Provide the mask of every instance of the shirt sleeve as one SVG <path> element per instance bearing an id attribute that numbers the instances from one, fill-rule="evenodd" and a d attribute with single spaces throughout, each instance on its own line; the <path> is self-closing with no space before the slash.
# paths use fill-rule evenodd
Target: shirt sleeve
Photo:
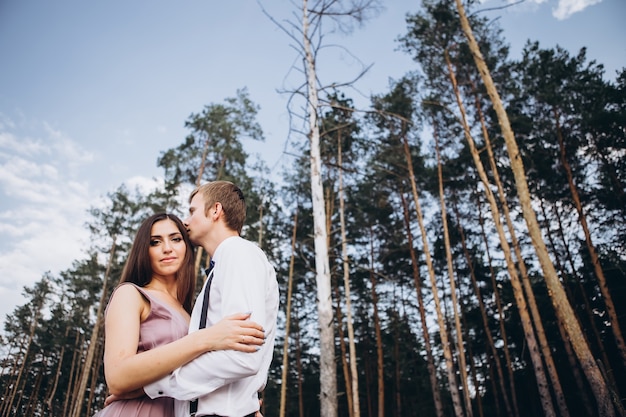
<path id="1" fill-rule="evenodd" d="M 215 275 L 211 289 L 211 309 L 208 314 L 212 324 L 224 317 L 235 313 L 252 312 L 250 319 L 268 328 L 265 301 L 267 274 L 267 263 L 260 252 L 231 250 L 222 254 L 216 265 Z M 158 381 L 143 388 L 146 394 L 152 398 L 167 396 L 182 400 L 191 400 L 210 393 L 217 389 L 234 381 L 257 374 L 263 364 L 264 350 L 269 348 L 267 343 L 254 353 L 247 353 L 230 350 L 212 351 L 202 355 Z M 214 303 L 219 310 L 213 309 Z"/>

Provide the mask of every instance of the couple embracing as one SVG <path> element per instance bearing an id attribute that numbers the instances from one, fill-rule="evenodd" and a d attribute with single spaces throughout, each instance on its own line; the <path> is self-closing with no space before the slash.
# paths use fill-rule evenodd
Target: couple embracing
<path id="1" fill-rule="evenodd" d="M 207 417 L 211 416 L 234 417 L 260 416 L 258 393 L 264 388 L 273 353 L 279 297 L 275 272 L 261 249 L 255 244 L 240 237 L 246 214 L 245 198 L 238 186 L 226 181 L 214 181 L 198 187 L 191 193 L 188 217 L 183 221 L 170 214 L 156 214 L 145 220 L 139 228 L 117 288 L 112 295 L 106 310 L 104 363 L 106 381 L 111 394 L 97 417 Z M 204 248 L 212 261 L 202 290 L 194 304 L 195 276 L 193 243 Z"/>

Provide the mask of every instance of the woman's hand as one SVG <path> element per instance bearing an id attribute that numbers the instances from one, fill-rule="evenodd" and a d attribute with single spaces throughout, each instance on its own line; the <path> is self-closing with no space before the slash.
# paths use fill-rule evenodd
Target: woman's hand
<path id="1" fill-rule="evenodd" d="M 244 352 L 252 353 L 259 350 L 259 346 L 264 344 L 265 340 L 265 335 L 262 326 L 254 322 L 249 320 L 251 313 L 238 313 L 226 317 L 214 325 L 198 331 L 199 335 L 203 338 L 210 348 L 207 350 L 234 350 Z"/>
<path id="2" fill-rule="evenodd" d="M 104 406 L 106 407 L 107 406 L 116 401 L 123 400 L 132 399 L 141 397 L 145 395 L 143 388 L 138 389 L 125 394 L 115 395 L 110 395 L 106 398 Z"/>

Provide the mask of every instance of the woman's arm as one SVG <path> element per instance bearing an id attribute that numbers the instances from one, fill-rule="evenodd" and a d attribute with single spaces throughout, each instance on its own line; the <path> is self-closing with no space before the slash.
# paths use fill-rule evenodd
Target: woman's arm
<path id="1" fill-rule="evenodd" d="M 109 303 L 105 324 L 105 352 L 104 356 L 105 376 L 109 390 L 114 396 L 133 391 L 159 379 L 205 352 L 215 350 L 231 349 L 246 352 L 255 352 L 264 341 L 264 334 L 261 326 L 248 320 L 249 314 L 235 314 L 208 328 L 190 334 L 176 341 L 141 353 L 137 353 L 141 320 L 149 315 L 150 305 L 132 285 L 123 285 L 116 290 Z"/>

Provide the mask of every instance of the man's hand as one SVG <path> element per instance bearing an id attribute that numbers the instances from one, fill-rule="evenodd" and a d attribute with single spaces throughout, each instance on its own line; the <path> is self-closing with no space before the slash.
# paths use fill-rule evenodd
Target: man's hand
<path id="1" fill-rule="evenodd" d="M 265 341 L 265 335 L 262 326 L 250 320 L 250 313 L 238 313 L 226 317 L 215 324 L 205 329 L 192 333 L 195 337 L 199 337 L 202 343 L 210 348 L 206 350 L 234 350 L 242 352 L 253 353 L 259 350 L 259 346 L 263 345 Z"/>

